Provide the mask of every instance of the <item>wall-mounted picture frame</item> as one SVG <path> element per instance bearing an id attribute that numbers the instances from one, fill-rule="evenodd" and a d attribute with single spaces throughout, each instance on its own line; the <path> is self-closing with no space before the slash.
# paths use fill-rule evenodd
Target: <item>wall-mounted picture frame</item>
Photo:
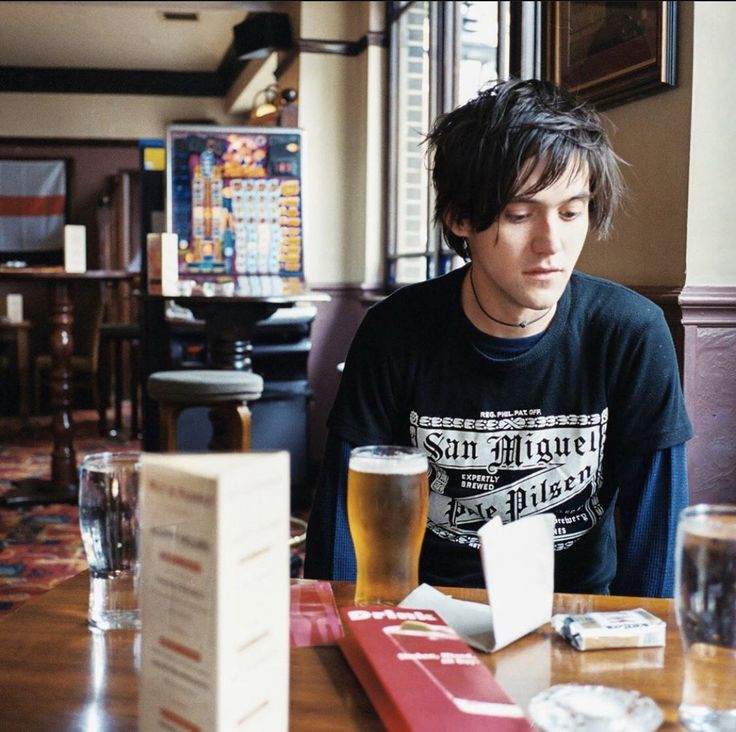
<path id="1" fill-rule="evenodd" d="M 64 242 L 64 227 L 69 217 L 69 165 L 66 159 L 31 158 L 27 159 L 0 158 L 0 259 L 35 264 L 55 264 L 60 261 Z"/>
<path id="2" fill-rule="evenodd" d="M 593 102 L 601 110 L 674 87 L 676 81 L 677 2 L 632 2 L 626 1 L 604 2 L 571 1 L 546 3 L 546 77 L 569 91 Z"/>

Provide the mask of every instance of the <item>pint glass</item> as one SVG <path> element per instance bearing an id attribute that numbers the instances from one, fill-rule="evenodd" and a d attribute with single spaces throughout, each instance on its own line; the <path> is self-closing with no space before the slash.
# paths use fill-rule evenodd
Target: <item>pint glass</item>
<path id="1" fill-rule="evenodd" d="M 139 473 L 140 453 L 128 453 L 102 452 L 87 455 L 82 461 L 79 471 L 79 520 L 84 549 L 89 566 L 90 586 L 88 621 L 90 626 L 100 630 L 135 629 L 140 627 L 138 598 L 139 558 Z"/>
<path id="2" fill-rule="evenodd" d="M 375 604 L 396 605 L 418 585 L 419 558 L 426 525 L 428 506 L 428 467 L 426 455 L 416 448 L 392 446 L 371 446 L 353 449 L 350 456 L 347 491 L 348 520 L 355 550 L 357 569 L 355 603 L 361 605 Z"/>
<path id="3" fill-rule="evenodd" d="M 700 504 L 686 508 L 680 514 L 678 525 L 676 565 L 676 611 L 685 651 L 685 671 L 680 720 L 687 729 L 699 732 L 736 730 L 736 506 Z"/>

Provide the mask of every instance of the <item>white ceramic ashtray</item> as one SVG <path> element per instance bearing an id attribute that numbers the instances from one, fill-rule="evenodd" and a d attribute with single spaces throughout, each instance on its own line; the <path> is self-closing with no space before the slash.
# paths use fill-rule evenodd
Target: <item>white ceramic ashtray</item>
<path id="1" fill-rule="evenodd" d="M 597 685 L 562 684 L 553 686 L 533 697 L 529 704 L 528 714 L 541 732 L 568 732 L 585 730 L 587 732 L 651 732 L 659 727 L 663 720 L 662 712 L 653 700 L 636 692 Z"/>

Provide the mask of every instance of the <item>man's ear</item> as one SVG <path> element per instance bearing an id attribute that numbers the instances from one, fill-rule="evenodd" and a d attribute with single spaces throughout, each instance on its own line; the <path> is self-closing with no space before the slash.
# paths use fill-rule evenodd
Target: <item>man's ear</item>
<path id="1" fill-rule="evenodd" d="M 445 225 L 457 236 L 463 238 L 467 238 L 473 231 L 472 227 L 467 219 L 457 220 L 450 214 L 446 214 L 444 218 Z"/>

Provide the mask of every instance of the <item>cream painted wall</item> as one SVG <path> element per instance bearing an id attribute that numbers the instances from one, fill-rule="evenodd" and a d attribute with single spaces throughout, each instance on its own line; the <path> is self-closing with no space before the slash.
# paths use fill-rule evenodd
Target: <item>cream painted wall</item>
<path id="1" fill-rule="evenodd" d="M 687 230 L 687 286 L 705 285 L 736 286 L 736 234 L 733 223 L 734 199 L 734 182 L 736 167 L 736 146 L 733 141 L 736 133 L 736 81 L 733 76 L 734 38 L 736 31 L 736 4 L 695 2 L 693 83 L 689 218 Z"/>
<path id="2" fill-rule="evenodd" d="M 174 120 L 199 119 L 208 118 L 224 125 L 243 125 L 243 117 L 226 114 L 223 99 L 206 97 L 169 97 L 122 95 L 44 94 L 0 93 L 0 137 L 75 138 L 160 139 L 164 137 L 166 126 Z"/>
<path id="3" fill-rule="evenodd" d="M 311 286 L 345 283 L 375 283 L 381 276 L 383 161 L 382 134 L 384 100 L 385 50 L 370 47 L 356 57 L 319 53 L 301 53 L 299 63 L 299 87 L 300 93 L 299 124 L 305 131 L 304 201 L 305 251 L 305 275 Z M 303 2 L 301 6 L 301 37 L 345 41 L 357 40 L 369 30 L 380 30 L 376 26 L 375 4 L 368 2 Z"/>
<path id="4" fill-rule="evenodd" d="M 691 134 L 690 117 L 693 81 L 691 72 L 693 20 L 693 2 L 680 2 L 679 9 L 677 84 L 675 88 L 613 108 L 605 113 L 615 128 L 612 138 L 614 149 L 628 164 L 624 171 L 629 191 L 626 207 L 617 217 L 611 237 L 604 241 L 589 240 L 579 262 L 579 269 L 629 285 L 682 286 L 685 282 L 687 248 L 689 156 Z M 714 7 L 723 7 L 723 3 L 714 3 Z"/>
<path id="5" fill-rule="evenodd" d="M 302 54 L 300 58 L 300 91 L 299 124 L 305 134 L 304 201 L 305 275 L 311 285 L 344 282 L 359 282 L 363 280 L 364 258 L 360 248 L 354 245 L 364 228 L 365 169 L 363 153 L 365 146 L 365 90 L 360 80 L 365 77 L 366 56 L 348 58 L 336 55 Z"/>
<path id="6" fill-rule="evenodd" d="M 301 16 L 300 18 L 301 38 L 325 40 L 329 39 L 346 41 L 359 39 L 367 29 L 371 3 L 369 0 L 347 0 L 327 2 L 312 0 L 307 0 L 300 3 Z"/>

